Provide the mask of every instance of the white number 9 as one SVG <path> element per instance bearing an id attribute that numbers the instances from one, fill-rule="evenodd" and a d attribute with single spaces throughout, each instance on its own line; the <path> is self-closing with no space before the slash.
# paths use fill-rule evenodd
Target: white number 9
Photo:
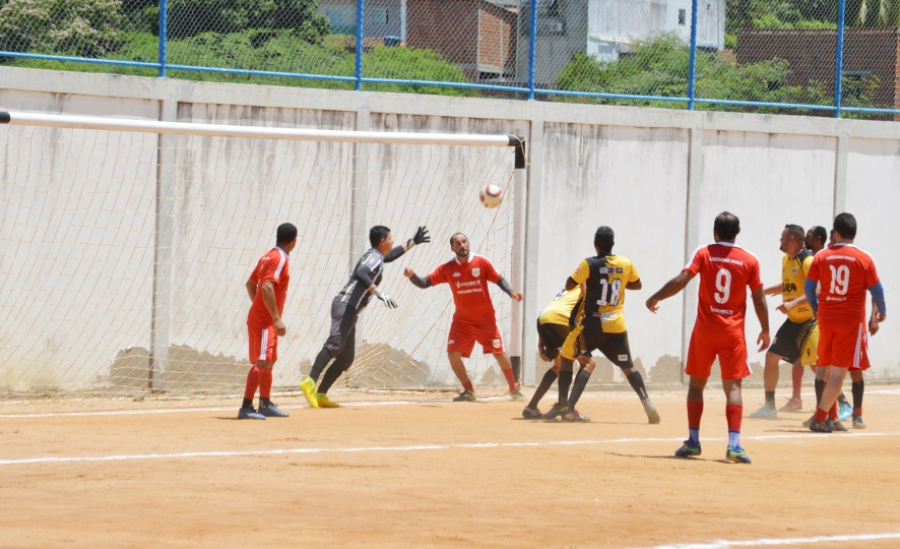
<path id="1" fill-rule="evenodd" d="M 713 295 L 717 303 L 724 304 L 729 301 L 731 288 L 732 274 L 725 268 L 721 268 L 716 275 L 716 287 L 718 291 Z"/>

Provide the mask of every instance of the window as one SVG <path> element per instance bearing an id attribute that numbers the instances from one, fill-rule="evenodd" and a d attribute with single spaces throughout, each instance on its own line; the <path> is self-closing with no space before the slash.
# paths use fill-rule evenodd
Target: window
<path id="1" fill-rule="evenodd" d="M 686 24 L 686 10 L 684 9 L 679 9 L 678 12 L 678 25 L 683 26 L 687 25 Z"/>
<path id="2" fill-rule="evenodd" d="M 379 25 L 387 25 L 389 21 L 389 13 L 387 8 L 377 8 L 372 10 L 372 24 Z"/>

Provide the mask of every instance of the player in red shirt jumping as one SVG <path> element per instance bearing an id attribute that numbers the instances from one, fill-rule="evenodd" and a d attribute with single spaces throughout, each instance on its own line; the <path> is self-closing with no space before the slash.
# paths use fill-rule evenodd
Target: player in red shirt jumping
<path id="1" fill-rule="evenodd" d="M 685 372 L 691 377 L 687 399 L 689 438 L 675 454 L 676 458 L 700 455 L 699 429 L 703 408 L 703 392 L 708 380 L 713 363 L 718 355 L 726 401 L 726 415 L 729 432 L 729 441 L 725 459 L 733 462 L 750 463 L 750 458 L 740 445 L 740 431 L 742 412 L 741 380 L 751 374 L 744 331 L 746 304 L 746 287 L 750 287 L 756 314 L 761 324 L 761 331 L 757 340 L 760 352 L 767 349 L 770 342 L 768 314 L 758 260 L 755 255 L 735 245 L 736 236 L 740 233 L 739 218 L 727 211 L 716 216 L 714 224 L 715 243 L 698 248 L 680 274 L 668 282 L 646 302 L 646 306 L 652 312 L 657 312 L 659 302 L 680 292 L 696 274 L 700 274 L 698 314 L 690 342 Z"/>
<path id="2" fill-rule="evenodd" d="M 521 301 L 524 294 L 514 291 L 510 285 L 497 271 L 488 259 L 470 252 L 470 246 L 466 235 L 457 232 L 450 239 L 451 250 L 456 254 L 455 258 L 441 265 L 425 278 L 419 276 L 409 267 L 403 273 L 418 287 L 424 289 L 442 283 L 449 283 L 453 295 L 455 310 L 450 331 L 447 350 L 452 369 L 465 389 L 453 401 L 476 401 L 474 387 L 469 379 L 462 360 L 469 357 L 476 342 L 482 345 L 484 354 L 493 354 L 508 382 L 510 395 L 515 401 L 524 398 L 514 377 L 510 360 L 504 350 L 503 343 L 487 283 L 495 283 L 515 301 Z"/>
<path id="3" fill-rule="evenodd" d="M 265 419 L 269 417 L 289 417 L 288 413 L 282 411 L 269 399 L 273 376 L 273 367 L 277 359 L 277 340 L 287 332 L 282 316 L 290 279 L 289 268 L 289 254 L 296 245 L 298 230 L 293 224 L 285 223 L 277 227 L 276 246 L 260 258 L 245 285 L 252 303 L 247 322 L 249 337 L 249 359 L 252 365 L 248 373 L 243 403 L 238 415 L 238 419 Z M 258 411 L 253 409 L 253 400 L 258 387 L 260 395 Z"/>
<path id="4" fill-rule="evenodd" d="M 818 351 L 818 365 L 830 367 L 821 398 L 818 404 L 815 420 L 810 423 L 809 430 L 828 433 L 833 428 L 826 423 L 829 411 L 836 401 L 848 372 L 860 372 L 869 368 L 867 342 L 866 291 L 871 293 L 877 309 L 875 320 L 880 323 L 886 319 L 886 307 L 883 288 L 879 279 L 874 261 L 871 256 L 853 245 L 857 230 L 857 223 L 853 214 L 841 213 L 834 219 L 833 230 L 834 244 L 816 255 L 810 268 L 805 287 L 807 299 L 817 315 L 820 333 Z M 861 402 L 858 410 L 854 410 L 854 422 L 857 415 L 861 418 Z M 821 295 L 816 295 L 817 283 L 821 283 Z"/>

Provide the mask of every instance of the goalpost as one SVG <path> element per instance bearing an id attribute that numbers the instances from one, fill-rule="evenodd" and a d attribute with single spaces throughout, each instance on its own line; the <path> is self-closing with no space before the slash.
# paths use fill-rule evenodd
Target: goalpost
<path id="1" fill-rule="evenodd" d="M 428 224 L 437 241 L 389 267 L 385 284 L 403 307 L 392 316 L 374 306 L 363 316 L 362 347 L 348 383 L 361 387 L 446 386 L 453 381 L 440 368 L 442 340 L 449 295 L 409 290 L 400 274 L 404 265 L 427 271 L 450 254 L 439 242 L 441 232 L 463 230 L 505 271 L 513 266 L 510 243 L 517 192 L 510 187 L 510 154 L 493 152 L 519 142 L 506 136 L 346 132 L 171 123 L 14 113 L 0 118 L 10 124 L 4 158 L 4 206 L 1 237 L 5 251 L 0 270 L 4 285 L 0 298 L 6 344 L 0 354 L 0 390 L 8 392 L 138 389 L 220 392 L 240 385 L 246 368 L 244 319 L 247 305 L 241 286 L 257 257 L 271 246 L 275 224 L 293 220 L 301 229 L 301 241 L 292 261 L 293 281 L 286 312 L 290 332 L 282 344 L 276 384 L 291 385 L 324 340 L 329 320 L 326 306 L 368 244 L 360 237 L 371 224 L 385 223 L 402 239 L 419 224 Z M 508 200 L 494 216 L 474 205 L 475 188 L 490 181 L 506 188 Z M 510 324 L 513 311 L 499 299 L 501 322 Z M 176 134 L 166 147 L 157 135 Z M 475 364 L 475 371 L 490 372 L 490 364 Z M 364 158 L 355 151 L 369 149 Z"/>
<path id="2" fill-rule="evenodd" d="M 168 122 L 0 111 L 0 390 L 0 398 L 41 394 L 127 394 L 159 390 L 171 394 L 232 394 L 241 392 L 248 367 L 246 317 L 250 303 L 244 285 L 258 258 L 274 245 L 275 229 L 282 222 L 293 222 L 301 233 L 291 259 L 291 282 L 284 314 L 288 332 L 279 342 L 279 359 L 274 372 L 276 390 L 294 390 L 328 335 L 331 299 L 348 279 L 352 265 L 369 246 L 367 228 L 377 224 L 390 226 L 398 243 L 412 236 L 419 225 L 427 225 L 434 240 L 386 266 L 383 287 L 401 306 L 389 311 L 375 299 L 359 319 L 356 362 L 337 388 L 388 389 L 451 388 L 457 386 L 445 353 L 453 300 L 447 287 L 419 291 L 402 274 L 407 265 L 423 275 L 450 258 L 449 236 L 464 231 L 473 243 L 472 251 L 490 258 L 520 292 L 523 286 L 525 186 L 525 142 L 517 136 L 328 130 Z M 520 306 L 492 287 L 498 319 L 516 367 L 520 365 L 522 326 Z M 493 359 L 476 349 L 466 366 L 479 386 L 506 386 Z M 506 193 L 502 207 L 490 211 L 478 205 L 478 190 L 486 184 L 499 185 Z"/>

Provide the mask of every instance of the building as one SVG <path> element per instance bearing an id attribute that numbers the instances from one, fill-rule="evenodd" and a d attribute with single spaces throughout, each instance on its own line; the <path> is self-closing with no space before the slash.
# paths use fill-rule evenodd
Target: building
<path id="1" fill-rule="evenodd" d="M 807 86 L 816 81 L 833 94 L 836 65 L 836 30 L 780 30 L 742 29 L 739 34 L 736 55 L 739 64 L 748 64 L 776 58 L 785 59 L 790 65 L 790 75 L 786 84 L 793 86 Z M 872 76 L 878 77 L 878 86 L 872 99 L 874 106 L 886 108 L 900 108 L 900 34 L 900 28 L 880 28 L 876 29 L 852 28 L 844 32 L 844 44 L 843 67 L 844 95 L 858 93 L 860 87 L 851 85 L 853 79 L 861 81 Z"/>
<path id="2" fill-rule="evenodd" d="M 370 0 L 365 3 L 365 20 L 363 25 L 364 37 L 369 38 L 397 37 L 404 41 L 406 33 L 406 8 L 407 0 Z M 318 7 L 318 11 L 330 20 L 332 33 L 339 34 L 355 35 L 357 25 L 356 16 L 357 0 L 321 0 Z"/>

